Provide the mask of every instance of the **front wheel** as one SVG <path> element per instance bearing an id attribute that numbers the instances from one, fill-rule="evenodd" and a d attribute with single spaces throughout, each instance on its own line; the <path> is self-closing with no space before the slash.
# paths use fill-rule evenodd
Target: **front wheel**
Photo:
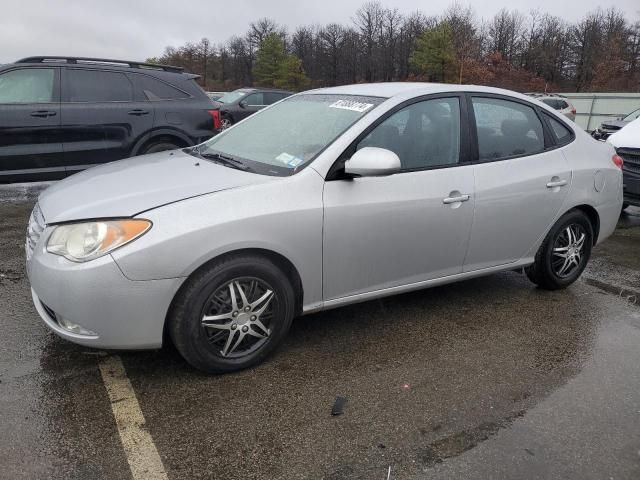
<path id="1" fill-rule="evenodd" d="M 225 130 L 233 125 L 233 119 L 228 116 L 223 116 L 221 119 L 220 128 L 221 130 Z"/>
<path id="2" fill-rule="evenodd" d="M 593 229 L 589 220 L 583 212 L 575 210 L 563 215 L 550 231 L 537 252 L 534 264 L 526 268 L 525 271 L 529 279 L 540 287 L 549 290 L 555 290 L 565 288 L 577 280 L 585 268 L 589 260 L 593 243 Z"/>
<path id="3" fill-rule="evenodd" d="M 169 331 L 176 348 L 189 363 L 200 370 L 212 373 L 224 373 L 246 368 L 261 362 L 273 351 L 287 333 L 294 315 L 294 292 L 286 275 L 268 259 L 254 256 L 239 256 L 230 258 L 207 267 L 189 280 L 176 298 L 169 320 Z"/>

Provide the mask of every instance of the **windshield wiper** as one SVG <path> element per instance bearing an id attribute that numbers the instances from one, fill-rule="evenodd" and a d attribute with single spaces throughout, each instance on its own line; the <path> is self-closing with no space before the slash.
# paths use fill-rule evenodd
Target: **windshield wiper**
<path id="1" fill-rule="evenodd" d="M 241 161 L 229 156 L 227 156 L 217 152 L 213 153 L 203 153 L 198 149 L 194 150 L 196 154 L 203 158 L 234 168 L 245 171 L 252 171 L 252 169 Z"/>

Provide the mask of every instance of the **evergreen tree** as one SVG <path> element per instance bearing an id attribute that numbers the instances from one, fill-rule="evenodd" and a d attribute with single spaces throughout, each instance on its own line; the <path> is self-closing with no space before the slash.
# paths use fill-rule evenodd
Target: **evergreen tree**
<path id="1" fill-rule="evenodd" d="M 418 38 L 416 42 L 416 46 L 409 58 L 410 65 L 415 72 L 419 74 L 426 75 L 430 81 L 441 82 L 452 82 L 456 80 L 456 56 L 450 26 L 445 21 L 424 31 Z"/>
<path id="2" fill-rule="evenodd" d="M 255 81 L 258 85 L 266 87 L 275 87 L 281 70 L 281 65 L 286 59 L 286 54 L 284 49 L 284 45 L 280 37 L 275 33 L 269 33 L 264 38 L 260 44 L 257 52 L 255 65 L 253 69 L 253 73 Z"/>

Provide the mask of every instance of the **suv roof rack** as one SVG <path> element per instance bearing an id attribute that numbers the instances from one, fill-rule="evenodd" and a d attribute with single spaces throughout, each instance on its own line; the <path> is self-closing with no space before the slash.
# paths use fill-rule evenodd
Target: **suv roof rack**
<path id="1" fill-rule="evenodd" d="M 48 56 L 33 56 L 21 59 L 14 63 L 56 63 L 79 64 L 97 64 L 117 66 L 125 66 L 131 68 L 162 70 L 168 72 L 181 73 L 185 70 L 181 67 L 141 62 L 119 60 L 87 57 Z"/>

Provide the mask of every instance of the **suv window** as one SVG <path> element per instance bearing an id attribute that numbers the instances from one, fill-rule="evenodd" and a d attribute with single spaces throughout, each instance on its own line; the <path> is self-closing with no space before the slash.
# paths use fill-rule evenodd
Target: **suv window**
<path id="1" fill-rule="evenodd" d="M 15 103 L 23 104 L 28 103 L 45 103 L 52 102 L 54 89 L 54 69 L 48 68 L 31 68 L 27 69 L 12 70 L 0 75 L 0 104 Z"/>
<path id="2" fill-rule="evenodd" d="M 133 77 L 135 83 L 144 94 L 147 99 L 151 101 L 181 99 L 189 98 L 188 94 L 164 82 L 147 75 L 135 74 Z"/>
<path id="3" fill-rule="evenodd" d="M 249 95 L 242 100 L 246 105 L 253 106 L 260 106 L 265 105 L 264 101 L 263 94 L 262 92 L 257 92 Z"/>
<path id="4" fill-rule="evenodd" d="M 532 107 L 511 101 L 493 98 L 473 97 L 472 101 L 477 130 L 479 156 L 479 160 L 495 160 L 514 156 L 529 155 L 542 152 L 544 148 L 544 137 L 542 124 Z"/>
<path id="5" fill-rule="evenodd" d="M 123 73 L 93 70 L 68 69 L 66 72 L 66 101 L 75 102 L 96 102 L 129 101 L 133 100 L 133 89 L 131 83 Z"/>
<path id="6" fill-rule="evenodd" d="M 545 117 L 546 117 L 550 125 L 557 140 L 558 144 L 563 145 L 570 142 L 573 138 L 573 134 L 571 130 L 560 122 L 552 117 L 552 116 L 545 113 Z"/>
<path id="7" fill-rule="evenodd" d="M 441 98 L 414 103 L 400 110 L 389 117 L 376 127 L 357 145 L 357 149 L 365 147 L 378 147 L 387 149 L 396 153 L 400 157 L 402 169 L 416 169 L 447 165 L 458 163 L 460 147 L 460 113 L 459 98 Z"/>

